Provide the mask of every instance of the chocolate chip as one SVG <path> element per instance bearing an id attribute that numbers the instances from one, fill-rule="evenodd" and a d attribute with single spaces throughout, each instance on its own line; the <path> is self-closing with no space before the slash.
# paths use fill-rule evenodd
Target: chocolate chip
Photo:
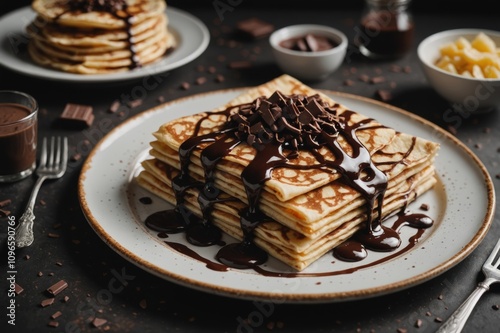
<path id="1" fill-rule="evenodd" d="M 263 38 L 271 33 L 274 29 L 274 25 L 273 25 L 258 18 L 254 17 L 238 22 L 236 26 L 237 31 L 242 34 L 253 39 Z"/>
<path id="2" fill-rule="evenodd" d="M 81 129 L 86 128 L 91 126 L 93 122 L 95 117 L 93 113 L 93 109 L 92 106 L 82 105 L 70 103 L 67 103 L 63 111 L 58 120 L 61 125 L 68 128 L 77 129 Z"/>
<path id="3" fill-rule="evenodd" d="M 52 295 L 55 296 L 68 287 L 67 281 L 61 280 L 59 281 L 48 288 L 47 291 L 48 292 Z"/>
<path id="4" fill-rule="evenodd" d="M 424 203 L 422 205 L 421 203 L 420 209 L 426 211 L 430 210 L 429 209 L 429 205 Z"/>

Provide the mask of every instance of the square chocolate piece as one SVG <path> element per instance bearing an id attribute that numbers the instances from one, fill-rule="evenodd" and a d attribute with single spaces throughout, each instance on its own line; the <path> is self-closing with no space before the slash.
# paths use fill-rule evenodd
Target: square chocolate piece
<path id="1" fill-rule="evenodd" d="M 59 117 L 59 122 L 62 126 L 70 128 L 82 129 L 91 126 L 93 122 L 94 118 L 93 110 L 92 106 L 82 105 L 70 103 L 67 103 L 62 113 Z"/>
<path id="2" fill-rule="evenodd" d="M 262 38 L 271 34 L 274 29 L 273 25 L 260 19 L 256 18 L 250 18 L 245 20 L 244 20 L 237 23 L 237 30 L 241 33 L 253 39 L 257 39 Z"/>

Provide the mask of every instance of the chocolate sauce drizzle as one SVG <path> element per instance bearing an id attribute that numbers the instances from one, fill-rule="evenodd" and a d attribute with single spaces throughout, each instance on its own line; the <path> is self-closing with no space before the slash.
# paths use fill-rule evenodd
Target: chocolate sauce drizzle
<path id="1" fill-rule="evenodd" d="M 132 69 L 142 67 L 134 43 L 131 29 L 134 22 L 134 16 L 129 13 L 126 0 L 61 0 L 59 3 L 67 9 L 58 15 L 55 19 L 56 22 L 63 14 L 70 12 L 82 13 L 95 12 L 103 12 L 108 13 L 121 20 L 125 23 L 126 29 L 128 46 L 130 53 L 130 59 L 131 63 L 128 68 Z"/>
<path id="2" fill-rule="evenodd" d="M 244 169 L 241 175 L 247 198 L 247 207 L 240 212 L 240 225 L 244 236 L 242 242 L 223 245 L 216 255 L 217 260 L 228 267 L 245 269 L 250 268 L 262 273 L 266 271 L 258 266 L 267 261 L 267 253 L 254 244 L 254 229 L 264 222 L 272 220 L 259 209 L 261 195 L 266 181 L 270 179 L 275 168 L 307 169 L 318 168 L 328 172 L 338 172 L 341 176 L 341 180 L 358 191 L 365 198 L 367 219 L 365 227 L 350 240 L 339 246 L 333 252 L 338 259 L 349 261 L 359 261 L 367 256 L 366 248 L 377 251 L 392 251 L 400 246 L 401 242 L 397 229 L 384 227 L 381 222 L 383 201 L 388 181 L 386 175 L 375 166 L 369 152 L 357 137 L 356 131 L 363 129 L 375 129 L 383 126 L 373 124 L 373 118 L 355 122 L 353 118 L 354 112 L 347 110 L 338 115 L 338 105 L 330 106 L 317 95 L 285 95 L 277 91 L 268 98 L 260 97 L 252 102 L 228 108 L 218 112 L 208 112 L 197 122 L 193 135 L 181 144 L 179 151 L 180 173 L 172 179 L 172 186 L 175 193 L 176 205 L 174 209 L 156 214 L 166 214 L 158 224 L 157 217 L 146 220 L 146 226 L 161 232 L 172 232 L 185 231 L 188 242 L 200 246 L 220 244 L 221 234 L 212 224 L 212 205 L 228 200 L 215 185 L 215 172 L 217 164 L 237 146 L 244 143 L 255 148 L 255 156 Z M 201 148 L 201 162 L 204 172 L 204 181 L 198 181 L 192 178 L 189 171 L 192 152 Z M 418 215 L 400 214 L 399 225 L 408 225 L 419 228 L 426 228 L 433 224 L 431 219 Z M 198 200 L 202 213 L 202 218 L 198 218 L 185 207 L 185 196 L 191 187 L 199 190 Z M 207 134 L 200 135 L 201 124 L 215 114 L 226 117 L 225 125 L 220 129 Z M 311 152 L 318 162 L 312 165 L 298 165 L 289 162 L 299 156 L 301 150 Z M 319 151 L 326 147 L 333 155 L 335 159 L 328 159 Z M 350 149 L 344 149 L 339 138 L 349 145 Z M 170 246 L 179 250 L 179 245 L 169 242 Z"/>

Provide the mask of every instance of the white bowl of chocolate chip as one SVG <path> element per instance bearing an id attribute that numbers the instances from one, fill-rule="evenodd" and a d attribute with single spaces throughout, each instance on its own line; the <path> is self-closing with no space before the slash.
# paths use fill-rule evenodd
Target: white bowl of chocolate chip
<path id="1" fill-rule="evenodd" d="M 348 44 L 348 40 L 344 33 L 331 27 L 320 25 L 304 24 L 285 27 L 276 31 L 271 35 L 269 40 L 277 64 L 285 73 L 302 80 L 313 81 L 323 80 L 338 69 L 344 60 Z"/>

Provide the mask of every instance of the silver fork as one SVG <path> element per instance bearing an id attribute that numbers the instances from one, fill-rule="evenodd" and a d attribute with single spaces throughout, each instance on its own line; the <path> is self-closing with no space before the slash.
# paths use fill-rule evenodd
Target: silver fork
<path id="1" fill-rule="evenodd" d="M 485 278 L 462 304 L 440 328 L 436 333 L 449 333 L 453 332 L 456 333 L 461 332 L 474 307 L 484 292 L 488 291 L 492 283 L 500 283 L 500 238 L 496 245 L 488 258 L 483 265 L 482 268 Z"/>
<path id="2" fill-rule="evenodd" d="M 49 150 L 47 147 L 47 138 L 43 139 L 39 166 L 36 171 L 37 179 L 32 190 L 31 194 L 24 213 L 20 218 L 18 226 L 16 228 L 16 246 L 19 248 L 30 246 L 34 240 L 33 227 L 35 216 L 33 210 L 36 198 L 39 190 L 43 182 L 47 179 L 54 179 L 62 177 L 66 170 L 68 158 L 68 142 L 66 137 L 63 138 L 59 137 L 51 137 Z"/>

